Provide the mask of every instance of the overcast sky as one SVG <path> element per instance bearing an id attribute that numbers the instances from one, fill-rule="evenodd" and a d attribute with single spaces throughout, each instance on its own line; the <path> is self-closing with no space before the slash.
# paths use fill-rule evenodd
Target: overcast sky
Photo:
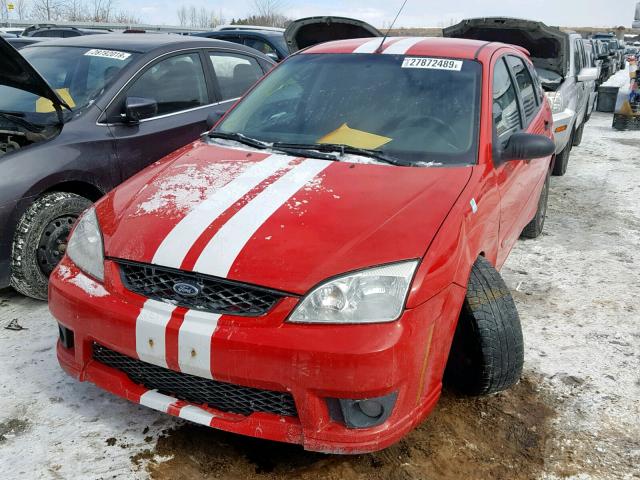
<path id="1" fill-rule="evenodd" d="M 633 20 L 637 0 L 430 0 L 409 0 L 396 25 L 401 26 L 430 26 L 435 27 L 468 17 L 501 15 L 525 18 L 538 19 L 552 25 L 573 26 L 600 26 L 623 25 L 629 27 Z M 314 15 L 339 15 L 362 19 L 378 27 L 388 25 L 403 1 L 394 0 L 283 0 L 287 7 L 284 13 L 291 18 L 297 18 Z M 160 24 L 177 24 L 176 9 L 182 5 L 204 6 L 221 12 L 227 20 L 244 16 L 251 11 L 253 0 L 194 0 L 118 0 L 118 7 L 139 15 L 145 23 Z"/>

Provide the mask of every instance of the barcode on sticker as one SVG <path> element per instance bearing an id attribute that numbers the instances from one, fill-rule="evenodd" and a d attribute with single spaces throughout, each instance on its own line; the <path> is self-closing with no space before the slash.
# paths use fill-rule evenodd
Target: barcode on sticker
<path id="1" fill-rule="evenodd" d="M 112 58 L 118 60 L 125 60 L 131 56 L 131 54 L 126 52 L 117 51 L 100 49 L 92 49 L 87 51 L 84 55 L 89 56 L 108 58 Z"/>
<path id="2" fill-rule="evenodd" d="M 403 61 L 402 68 L 413 68 L 436 69 L 445 70 L 460 71 L 464 61 L 450 59 L 418 57 L 406 57 Z"/>

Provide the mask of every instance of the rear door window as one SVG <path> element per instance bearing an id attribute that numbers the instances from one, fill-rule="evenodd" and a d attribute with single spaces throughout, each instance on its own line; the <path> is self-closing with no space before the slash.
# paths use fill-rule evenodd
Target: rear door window
<path id="1" fill-rule="evenodd" d="M 224 101 L 240 97 L 254 84 L 262 77 L 263 72 L 257 61 L 251 57 L 239 54 L 214 52 L 210 52 L 209 55 L 221 94 L 221 101 Z"/>
<path id="2" fill-rule="evenodd" d="M 127 96 L 150 98 L 156 100 L 158 107 L 158 115 L 162 115 L 181 111 L 209 104 L 208 94 L 203 67 L 198 53 L 189 53 L 170 57 L 153 65 L 140 76 L 128 90 Z"/>
<path id="3" fill-rule="evenodd" d="M 259 51 L 264 54 L 268 55 L 269 54 L 277 56 L 277 53 L 273 47 L 268 43 L 263 40 L 253 37 L 249 37 L 244 39 L 244 45 Z"/>
<path id="4" fill-rule="evenodd" d="M 526 125 L 529 124 L 537 112 L 538 101 L 533 80 L 527 67 L 521 58 L 513 56 L 507 56 L 507 62 L 515 79 L 520 94 Z"/>
<path id="5" fill-rule="evenodd" d="M 494 69 L 493 86 L 493 118 L 497 136 L 502 147 L 505 147 L 511 135 L 522 129 L 521 119 L 516 92 L 503 58 L 496 62 Z"/>

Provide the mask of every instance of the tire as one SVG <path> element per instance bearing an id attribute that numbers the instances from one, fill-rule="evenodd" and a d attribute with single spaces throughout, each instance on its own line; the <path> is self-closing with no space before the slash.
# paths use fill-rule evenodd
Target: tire
<path id="1" fill-rule="evenodd" d="M 445 383 L 456 391 L 468 395 L 484 395 L 504 390 L 516 384 L 521 376 L 524 358 L 524 348 L 520 320 L 511 294 L 500 275 L 485 258 L 479 257 L 472 267 L 466 296 L 454 337 L 444 377 Z"/>
<path id="2" fill-rule="evenodd" d="M 39 198 L 28 208 L 19 221 L 15 232 L 11 260 L 11 286 L 24 295 L 37 299 L 46 300 L 48 292 L 48 279 L 49 275 L 64 253 L 69 232 L 80 214 L 91 205 L 91 201 L 81 196 L 75 194 L 62 192 L 54 192 L 46 194 Z"/>
<path id="3" fill-rule="evenodd" d="M 567 144 L 560 154 L 557 155 L 555 161 L 553 170 L 551 175 L 558 176 L 562 176 L 566 173 L 568 165 L 570 155 L 573 144 L 573 132 Z"/>
<path id="4" fill-rule="evenodd" d="M 578 146 L 581 144 L 583 136 L 585 124 L 587 120 L 586 118 L 585 120 L 579 128 L 575 131 L 573 136 L 572 139 L 572 146 Z"/>
<path id="5" fill-rule="evenodd" d="M 543 230 L 547 212 L 550 180 L 550 176 L 547 174 L 540 196 L 536 213 L 533 219 L 526 225 L 521 234 L 522 238 L 534 239 L 541 235 Z"/>

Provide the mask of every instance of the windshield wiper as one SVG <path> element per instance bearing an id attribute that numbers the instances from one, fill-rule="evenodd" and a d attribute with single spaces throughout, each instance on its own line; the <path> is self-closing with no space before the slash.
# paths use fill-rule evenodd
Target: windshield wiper
<path id="1" fill-rule="evenodd" d="M 321 159 L 336 161 L 339 159 L 335 156 L 328 153 L 314 152 L 309 152 L 304 148 L 297 148 L 297 146 L 286 147 L 285 144 L 276 146 L 273 144 L 249 137 L 239 133 L 213 131 L 208 133 L 208 136 L 214 138 L 218 138 L 236 141 L 255 148 L 262 149 L 270 149 L 282 152 L 291 155 L 303 157 L 311 157 Z"/>
<path id="2" fill-rule="evenodd" d="M 343 144 L 306 144 L 284 143 L 274 143 L 273 148 L 294 148 L 302 150 L 314 150 L 320 152 L 339 152 L 340 155 L 349 154 L 358 155 L 378 160 L 387 163 L 399 166 L 407 166 L 408 164 L 386 155 L 382 151 L 378 150 L 358 148 Z"/>
<path id="3" fill-rule="evenodd" d="M 271 147 L 271 144 L 264 142 L 260 140 L 249 137 L 239 133 L 224 132 L 216 131 L 212 131 L 208 133 L 208 137 L 214 138 L 218 138 L 236 141 L 255 148 L 261 149 L 265 149 Z"/>
<path id="4" fill-rule="evenodd" d="M 4 112 L 0 111 L 0 116 L 23 127 L 32 132 L 39 133 L 45 128 L 45 126 L 31 122 L 25 119 L 23 114 L 16 113 Z"/>

